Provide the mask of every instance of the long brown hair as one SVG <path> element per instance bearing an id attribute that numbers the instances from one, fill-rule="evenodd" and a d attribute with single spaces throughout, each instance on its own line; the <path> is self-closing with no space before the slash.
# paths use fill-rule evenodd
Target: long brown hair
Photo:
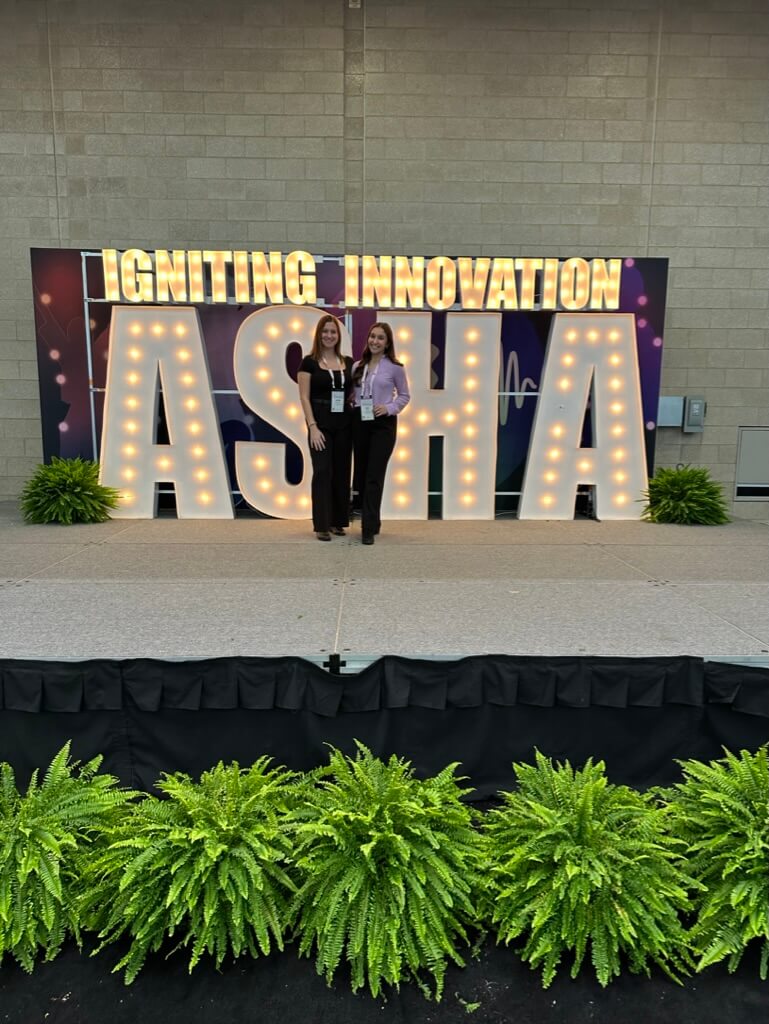
<path id="1" fill-rule="evenodd" d="M 329 314 L 325 314 L 318 320 L 313 337 L 313 341 L 310 356 L 317 361 L 319 361 L 322 353 L 321 338 L 324 327 L 329 323 L 333 323 L 337 330 L 337 342 L 334 349 L 335 355 L 341 363 L 343 360 L 341 354 L 342 328 L 340 321 L 333 315 Z"/>
<path id="2" fill-rule="evenodd" d="M 366 341 L 366 347 L 353 375 L 353 380 L 355 384 L 359 384 L 362 378 L 363 371 L 371 360 L 372 354 L 368 346 L 368 341 L 374 329 L 381 328 L 384 332 L 386 336 L 387 342 L 383 356 L 396 365 L 403 365 L 396 357 L 393 334 L 393 332 L 390 324 L 386 322 L 378 322 L 373 324 L 369 330 Z"/>

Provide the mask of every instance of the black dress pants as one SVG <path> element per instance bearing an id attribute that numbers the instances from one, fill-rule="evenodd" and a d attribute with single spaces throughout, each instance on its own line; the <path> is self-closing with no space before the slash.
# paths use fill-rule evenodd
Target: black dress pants
<path id="1" fill-rule="evenodd" d="M 386 470 L 397 439 L 397 416 L 382 416 L 370 421 L 361 421 L 360 410 L 356 408 L 353 431 L 354 457 L 354 488 L 358 493 L 361 506 L 362 535 L 379 534 L 381 525 L 381 506 Z"/>
<path id="2" fill-rule="evenodd" d="M 352 433 L 349 423 L 339 427 L 319 426 L 325 438 L 325 447 L 321 452 L 309 447 L 313 469 L 311 488 L 313 528 L 315 532 L 327 532 L 332 527 L 345 527 L 349 525 L 350 487 L 350 478 L 352 454 Z"/>

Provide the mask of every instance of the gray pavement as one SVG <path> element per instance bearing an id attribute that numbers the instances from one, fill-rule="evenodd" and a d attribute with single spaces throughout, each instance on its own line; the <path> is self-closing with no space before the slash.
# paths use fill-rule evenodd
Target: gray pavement
<path id="1" fill-rule="evenodd" d="M 769 665 L 769 524 L 737 520 L 724 527 L 671 527 L 641 523 L 553 522 L 387 522 L 374 547 L 362 547 L 358 527 L 327 545 L 317 542 L 307 522 L 240 519 L 233 522 L 177 521 L 113 521 L 99 526 L 25 526 L 14 503 L 0 504 L 0 657 L 54 659 L 297 655 L 316 658 L 335 652 L 364 660 L 378 655 L 443 656 L 475 654 L 664 656 L 684 654 Z"/>

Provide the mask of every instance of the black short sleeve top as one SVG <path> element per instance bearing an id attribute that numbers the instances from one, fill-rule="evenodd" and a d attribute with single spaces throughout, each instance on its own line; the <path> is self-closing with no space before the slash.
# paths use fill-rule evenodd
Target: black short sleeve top
<path id="1" fill-rule="evenodd" d="M 313 411 L 313 415 L 319 427 L 346 426 L 351 422 L 351 412 L 348 402 L 352 389 L 352 357 L 343 357 L 345 367 L 344 376 L 340 370 L 330 372 L 311 356 L 307 355 L 303 359 L 298 371 L 310 374 L 310 401 Z M 331 413 L 331 399 L 332 385 L 334 390 L 344 390 L 344 413 Z"/>

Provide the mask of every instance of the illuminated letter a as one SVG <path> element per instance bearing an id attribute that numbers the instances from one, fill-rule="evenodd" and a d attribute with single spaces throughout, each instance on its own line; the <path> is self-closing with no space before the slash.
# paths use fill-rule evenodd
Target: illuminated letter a
<path id="1" fill-rule="evenodd" d="M 103 483 L 121 490 L 121 506 L 111 514 L 116 518 L 153 518 L 156 513 L 156 482 L 174 483 L 178 518 L 234 518 L 229 485 L 218 424 L 210 389 L 210 380 L 197 312 L 191 307 L 143 307 L 136 309 L 121 306 L 113 309 L 110 333 L 108 370 L 102 433 L 100 478 Z M 155 444 L 160 383 L 170 444 Z"/>
<path id="2" fill-rule="evenodd" d="M 573 519 L 577 487 L 581 484 L 595 487 L 595 512 L 598 519 L 640 519 L 642 494 L 648 486 L 643 421 L 634 319 L 633 314 L 555 314 L 547 352 L 518 513 L 518 519 Z M 592 399 L 592 448 L 580 447 L 583 424 L 589 400 Z"/>

